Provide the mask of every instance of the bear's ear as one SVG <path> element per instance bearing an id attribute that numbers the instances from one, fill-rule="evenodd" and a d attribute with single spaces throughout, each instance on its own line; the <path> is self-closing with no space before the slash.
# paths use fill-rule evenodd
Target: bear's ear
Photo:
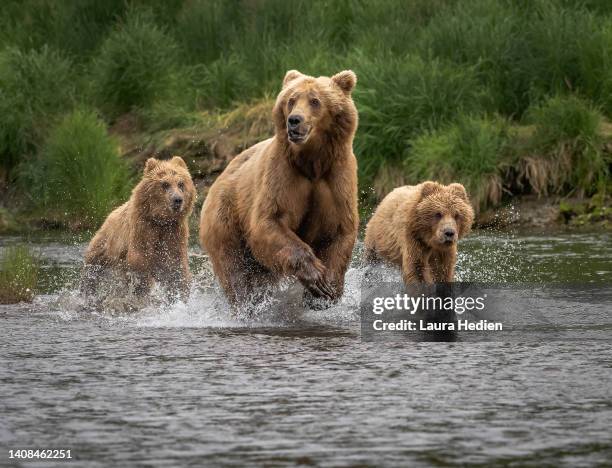
<path id="1" fill-rule="evenodd" d="M 304 76 L 302 73 L 296 70 L 288 70 L 286 74 L 283 81 L 283 87 L 287 86 L 288 83 L 294 80 L 303 76 Z"/>
<path id="2" fill-rule="evenodd" d="M 175 165 L 187 169 L 187 166 L 184 160 L 179 156 L 173 156 L 170 162 Z"/>
<path id="3" fill-rule="evenodd" d="M 347 95 L 351 93 L 353 89 L 356 84 L 357 80 L 356 74 L 351 70 L 346 70 L 338 73 L 332 76 L 331 79 L 336 85 L 340 87 L 343 92 Z"/>
<path id="4" fill-rule="evenodd" d="M 145 164 L 144 171 L 145 174 L 149 173 L 154 170 L 158 166 L 160 161 L 154 158 L 148 158 Z"/>
<path id="5" fill-rule="evenodd" d="M 423 183 L 422 182 L 421 193 L 421 198 L 424 198 L 429 196 L 439 190 L 440 186 L 441 185 L 436 182 L 431 181 L 427 181 Z"/>
<path id="6" fill-rule="evenodd" d="M 468 196 L 466 191 L 463 185 L 459 183 L 453 183 L 448 186 L 449 191 L 454 195 L 466 201 L 468 201 Z"/>

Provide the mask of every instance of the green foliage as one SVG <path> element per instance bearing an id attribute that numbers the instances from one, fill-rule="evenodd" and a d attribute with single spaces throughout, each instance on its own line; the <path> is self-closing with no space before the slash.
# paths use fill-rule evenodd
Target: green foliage
<path id="1" fill-rule="evenodd" d="M 599 128 L 602 120 L 601 113 L 586 101 L 573 96 L 557 96 L 549 99 L 541 105 L 531 108 L 528 113 L 528 122 L 536 125 L 534 141 L 540 148 L 550 149 L 561 143 L 572 141 L 588 145 L 598 146 L 600 142 Z"/>
<path id="2" fill-rule="evenodd" d="M 548 160 L 547 163 L 540 164 L 538 168 L 539 172 L 548 172 L 545 183 L 533 184 L 537 190 L 545 192 L 549 189 L 559 193 L 564 190 L 577 190 L 583 193 L 591 194 L 599 188 L 604 188 L 609 175 L 610 158 L 602 150 L 602 138 L 600 132 L 602 117 L 599 111 L 586 101 L 573 96 L 564 97 L 558 96 L 549 99 L 541 105 L 528 110 L 528 121 L 535 125 L 535 132 L 533 138 L 533 152 Z"/>
<path id="3" fill-rule="evenodd" d="M 39 48 L 48 45 L 83 58 L 95 49 L 107 33 L 116 19 L 122 15 L 127 4 L 124 0 L 81 0 L 77 1 L 65 0 L 4 0 L 0 12 L 0 42 L 5 42 L 26 50 Z"/>
<path id="4" fill-rule="evenodd" d="M 510 116 L 520 115 L 528 105 L 529 75 L 520 65 L 528 50 L 524 33 L 525 23 L 524 16 L 503 2 L 493 2 L 486 0 L 477 0 L 470 2 L 462 2 L 446 10 L 432 19 L 419 38 L 419 48 L 426 57 L 436 57 L 452 61 L 463 66 L 473 66 L 480 80 L 490 89 L 490 95 L 497 111 Z"/>
<path id="5" fill-rule="evenodd" d="M 209 63 L 219 59 L 223 52 L 229 50 L 236 39 L 242 22 L 242 11 L 241 2 L 237 0 L 196 0 L 184 6 L 178 16 L 176 27 L 176 35 L 180 44 L 184 49 L 187 59 L 192 63 Z"/>
<path id="6" fill-rule="evenodd" d="M 548 0 L 538 0 L 524 4 L 520 2 L 478 0 L 473 2 L 464 2 L 441 12 L 422 32 L 419 48 L 428 56 L 441 57 L 462 64 L 475 66 L 483 83 L 490 87 L 497 112 L 519 119 L 532 102 L 550 94 L 578 92 L 612 109 L 610 68 L 612 64 L 612 34 L 611 19 L 595 15 L 575 4 L 571 6 Z"/>
<path id="7" fill-rule="evenodd" d="M 33 169 L 34 174 L 34 202 L 46 211 L 46 216 L 53 216 L 62 221 L 72 222 L 84 227 L 98 226 L 110 212 L 128 197 L 131 184 L 126 165 L 118 153 L 118 143 L 108 135 L 104 124 L 92 111 L 76 110 L 65 118 L 51 133 L 42 151 L 42 156 Z"/>
<path id="8" fill-rule="evenodd" d="M 600 17 L 580 8 L 565 8 L 558 6 L 557 2 L 539 1 L 527 25 L 525 35 L 528 45 L 522 67 L 524 74 L 528 74 L 532 92 L 532 99 L 539 100 L 542 96 L 572 92 L 578 92 L 598 103 L 609 100 L 609 92 L 612 88 L 610 84 L 609 71 L 612 66 L 612 32 L 610 19 Z"/>
<path id="9" fill-rule="evenodd" d="M 409 183 L 415 184 L 427 180 L 438 180 L 444 183 L 460 182 L 465 185 L 476 206 L 484 207 L 496 204 L 501 200 L 502 191 L 499 169 L 504 164 L 509 140 L 507 122 L 497 118 L 477 118 L 463 115 L 457 122 L 440 130 L 425 133 L 414 140 L 412 148 L 404 163 L 405 173 Z"/>
<path id="10" fill-rule="evenodd" d="M 237 55 L 228 55 L 220 58 L 207 65 L 199 65 L 194 67 L 189 71 L 195 93 L 195 100 L 199 108 L 227 108 L 251 94 L 251 85 L 243 59 Z"/>
<path id="11" fill-rule="evenodd" d="M 55 120 L 60 111 L 71 108 L 74 102 L 74 89 L 75 73 L 70 61 L 54 50 L 45 47 L 38 51 L 34 50 L 26 52 L 13 48 L 7 49 L 0 54 L 0 168 L 10 172 L 27 155 L 33 153 Z"/>
<path id="12" fill-rule="evenodd" d="M 127 112 L 139 121 L 139 131 L 151 132 L 197 124 L 203 117 L 224 112 L 277 93 L 286 70 L 294 68 L 312 75 L 329 75 L 350 67 L 359 75 L 354 97 L 361 116 L 355 144 L 363 190 L 385 179 L 388 184 L 399 182 L 403 173 L 389 171 L 415 163 L 417 173 L 422 170 L 413 156 L 416 150 L 428 155 L 457 146 L 467 161 L 431 166 L 431 178 L 472 175 L 479 171 L 485 187 L 484 204 L 498 198 L 499 177 L 519 177 L 510 190 L 593 192 L 605 185 L 609 164 L 594 116 L 612 117 L 612 8 L 606 0 L 382 0 L 374 2 L 345 0 L 275 0 L 257 1 L 235 0 L 5 0 L 0 11 L 0 191 L 11 194 L 17 181 L 24 187 L 48 165 L 43 163 L 52 140 L 40 151 L 50 129 L 78 104 L 96 110 L 111 124 Z M 536 127 L 533 141 L 511 140 L 514 169 L 493 171 L 471 153 L 490 154 L 486 148 L 496 146 L 496 126 L 522 122 L 526 112 Z M 100 148 L 109 147 L 106 132 L 98 132 Z M 471 140 L 472 151 L 458 144 Z M 541 105 L 550 96 L 558 96 Z"/>
<path id="13" fill-rule="evenodd" d="M 178 46 L 162 27 L 158 26 L 146 11 L 132 10 L 125 21 L 119 23 L 104 42 L 92 66 L 92 84 L 98 105 L 109 117 L 113 118 L 137 108 L 148 107 L 156 101 L 171 98 L 176 86 Z"/>
<path id="14" fill-rule="evenodd" d="M 0 263 L 0 304 L 9 304 L 21 302 L 31 302 L 35 294 L 40 268 L 38 257 L 34 256 L 28 247 L 24 245 L 9 246 L 5 248 Z"/>
<path id="15" fill-rule="evenodd" d="M 357 70 L 360 82 L 353 95 L 360 114 L 360 125 L 355 146 L 356 153 L 360 159 L 361 175 L 370 182 L 385 161 L 399 161 L 408 152 L 411 139 L 420 132 L 427 130 L 433 130 L 447 123 L 459 115 L 466 113 L 477 113 L 486 109 L 486 100 L 483 91 L 471 69 L 458 67 L 438 60 L 426 61 L 416 56 L 409 56 L 402 58 L 384 57 L 369 61 L 364 56 L 355 62 L 360 64 Z"/>

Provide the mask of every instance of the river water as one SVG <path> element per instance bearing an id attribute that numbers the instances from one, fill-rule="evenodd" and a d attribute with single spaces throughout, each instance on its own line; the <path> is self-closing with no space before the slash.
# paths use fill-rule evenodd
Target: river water
<path id="1" fill-rule="evenodd" d="M 290 285 L 275 297 L 241 314 L 231 314 L 213 281 L 206 261 L 194 246 L 191 257 L 198 284 L 187 303 L 148 306 L 138 312 L 127 312 L 120 301 L 104 310 L 88 310 L 75 290 L 84 244 L 67 238 L 49 237 L 30 240 L 44 264 L 40 294 L 33 304 L 0 306 L 2 337 L 0 344 L 0 466 L 64 466 L 66 461 L 8 459 L 9 449 L 70 449 L 74 466 L 360 466 L 609 466 L 612 459 L 612 318 L 606 308 L 589 318 L 598 332 L 590 340 L 588 327 L 581 340 L 561 341 L 552 334 L 537 342 L 368 343 L 360 339 L 359 288 L 362 271 L 357 256 L 347 276 L 346 292 L 341 304 L 324 311 L 303 310 L 299 303 L 299 289 Z M 575 233 L 515 234 L 478 232 L 461 242 L 457 275 L 462 281 L 612 284 L 612 243 L 608 234 Z M 0 237 L 0 248 L 23 239 Z"/>

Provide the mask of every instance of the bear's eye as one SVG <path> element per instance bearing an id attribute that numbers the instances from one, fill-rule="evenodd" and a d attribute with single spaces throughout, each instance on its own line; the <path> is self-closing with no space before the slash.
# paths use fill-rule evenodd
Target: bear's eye
<path id="1" fill-rule="evenodd" d="M 296 100 L 294 99 L 296 98 L 290 98 L 288 101 L 288 107 L 291 108 L 294 106 Z"/>
<path id="2" fill-rule="evenodd" d="M 179 182 L 178 184 L 178 188 L 182 191 L 184 190 L 184 184 L 183 182 Z"/>
<path id="3" fill-rule="evenodd" d="M 168 190 L 170 188 L 170 184 L 167 182 L 162 182 L 162 187 L 164 190 Z"/>
<path id="4" fill-rule="evenodd" d="M 442 213 L 438 212 L 435 214 L 435 218 L 438 220 L 442 218 Z"/>
<path id="5" fill-rule="evenodd" d="M 320 106 L 320 102 L 319 99 L 315 98 L 311 98 L 310 101 L 311 106 L 316 108 Z"/>
<path id="6" fill-rule="evenodd" d="M 462 216 L 458 213 L 454 215 L 455 219 L 455 220 L 459 220 L 461 217 Z"/>

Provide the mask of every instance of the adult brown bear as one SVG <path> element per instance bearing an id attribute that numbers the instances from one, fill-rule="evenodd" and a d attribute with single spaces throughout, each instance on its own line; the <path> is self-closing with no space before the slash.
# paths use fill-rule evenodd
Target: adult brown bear
<path id="1" fill-rule="evenodd" d="M 273 137 L 253 146 L 236 156 L 211 187 L 202 209 L 200 224 L 200 239 L 202 247 L 209 255 L 214 271 L 230 301 L 236 304 L 248 299 L 259 286 L 270 284 L 285 276 L 295 276 L 314 297 L 336 301 L 343 293 L 344 276 L 350 260 L 358 228 L 357 195 L 357 163 L 351 147 L 359 118 L 351 96 L 357 77 L 352 71 L 343 71 L 331 77 L 310 77 L 292 69 L 287 72 L 273 110 L 275 133 Z"/>

